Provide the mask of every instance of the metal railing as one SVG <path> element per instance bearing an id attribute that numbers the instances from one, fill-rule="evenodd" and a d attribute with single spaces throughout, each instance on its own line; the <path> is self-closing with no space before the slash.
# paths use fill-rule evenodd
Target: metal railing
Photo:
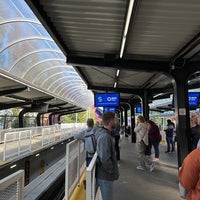
<path id="1" fill-rule="evenodd" d="M 69 198 L 77 185 L 78 185 L 79 181 L 81 176 L 84 171 L 85 167 L 85 158 L 84 143 L 78 140 L 74 140 L 66 145 L 66 169 L 65 176 L 66 174 L 65 183 L 65 199 L 69 199 Z"/>
<path id="2" fill-rule="evenodd" d="M 24 200 L 24 171 L 22 170 L 20 170 L 1 180 L 0 181 L 0 199 L 3 200 Z"/>
<path id="3" fill-rule="evenodd" d="M 0 130 L 0 143 L 3 143 L 4 142 L 5 134 L 8 133 L 13 132 L 17 132 L 27 130 L 32 130 L 32 136 L 37 136 L 41 135 L 42 131 L 43 128 L 47 128 L 51 127 L 56 130 L 54 131 L 57 132 L 63 129 L 67 129 L 76 128 L 85 128 L 86 126 L 86 124 L 84 123 L 63 123 L 60 125 L 58 124 L 46 126 L 29 127 L 23 128 L 6 129 L 4 129 Z"/>
<path id="4" fill-rule="evenodd" d="M 25 155 L 43 147 L 48 146 L 60 141 L 68 139 L 76 133 L 81 131 L 83 127 L 81 123 L 81 128 L 77 127 L 71 128 L 63 128 L 59 125 L 48 126 L 27 128 L 23 129 L 17 129 L 17 131 L 10 130 L 12 131 L 10 132 L 4 132 L 4 139 L 2 146 L 0 149 L 0 160 L 6 161 L 5 160 L 16 158 Z M 2 152 L 1 151 L 2 148 Z"/>
<path id="5" fill-rule="evenodd" d="M 4 161 L 7 159 L 19 156 L 24 154 L 32 152 L 31 151 L 31 130 L 25 130 L 23 131 L 8 133 L 5 134 L 4 143 L 3 155 L 3 159 Z"/>
<path id="6" fill-rule="evenodd" d="M 99 200 L 103 199 L 101 197 L 100 189 L 98 188 L 97 188 L 95 175 L 96 169 L 97 156 L 97 152 L 96 152 L 93 157 L 93 158 L 90 163 L 86 170 L 86 199 L 89 200 Z"/>

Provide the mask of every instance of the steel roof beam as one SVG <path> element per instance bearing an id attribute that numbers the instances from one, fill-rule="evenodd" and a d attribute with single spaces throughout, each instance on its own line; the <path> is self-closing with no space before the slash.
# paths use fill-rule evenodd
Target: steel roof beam
<path id="1" fill-rule="evenodd" d="M 141 92 L 141 89 L 137 89 L 121 88 L 105 87 L 97 86 L 93 86 L 90 85 L 89 84 L 88 89 L 93 90 L 105 91 L 110 92 L 115 92 L 124 93 L 133 94 L 137 94 Z"/>
<path id="2" fill-rule="evenodd" d="M 75 67 L 103 67 L 116 69 L 133 71 L 150 72 L 164 72 L 168 73 L 170 68 L 169 67 L 169 63 L 164 61 L 154 61 L 134 60 L 125 60 L 117 59 L 114 61 L 108 62 L 103 58 L 83 57 L 75 57 L 69 56 L 67 60 L 67 63 L 72 65 Z"/>
<path id="3" fill-rule="evenodd" d="M 74 113 L 84 112 L 86 110 L 82 109 L 79 109 L 81 110 L 77 110 L 76 112 L 62 112 L 57 115 L 60 115 L 61 116 Z"/>
<path id="4" fill-rule="evenodd" d="M 72 113 L 85 111 L 85 110 L 81 108 L 79 108 L 71 110 L 67 111 L 63 111 L 65 110 L 61 111 L 63 110 L 51 113 L 51 115 L 60 114 L 60 115 L 65 113 L 69 114 Z"/>
<path id="5" fill-rule="evenodd" d="M 171 60 L 172 65 L 173 63 L 175 64 L 177 63 L 175 63 L 176 61 L 177 60 L 183 58 L 198 45 L 199 45 L 200 39 L 200 32 L 196 35 L 186 44 L 175 54 Z M 194 56 L 195 54 L 195 56 L 199 54 L 197 54 L 196 53 L 192 56 L 190 57 L 194 58 Z"/>
<path id="6" fill-rule="evenodd" d="M 0 110 L 9 109 L 11 108 L 22 107 L 26 105 L 31 105 L 32 103 L 32 101 L 27 101 L 29 102 L 23 102 L 11 103 L 7 104 L 3 103 L 0 103 Z"/>
<path id="7" fill-rule="evenodd" d="M 16 88 L 8 89 L 0 91 L 0 96 L 5 96 L 6 95 L 18 93 L 23 91 L 27 89 L 27 86 L 22 86 L 24 87 Z"/>
<path id="8" fill-rule="evenodd" d="M 65 102 L 67 103 L 54 104 L 50 104 L 49 107 L 50 108 L 59 107 L 67 105 L 69 103 Z"/>

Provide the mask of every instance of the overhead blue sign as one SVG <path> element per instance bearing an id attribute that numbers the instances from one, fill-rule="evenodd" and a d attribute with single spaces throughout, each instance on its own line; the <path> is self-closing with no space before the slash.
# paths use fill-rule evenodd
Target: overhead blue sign
<path id="1" fill-rule="evenodd" d="M 117 93 L 102 93 L 100 94 L 95 94 L 95 102 L 94 100 L 95 107 L 115 107 L 119 106 L 119 94 Z"/>
<path id="2" fill-rule="evenodd" d="M 103 110 L 103 112 L 116 112 L 116 108 L 114 107 L 104 107 Z"/>
<path id="3" fill-rule="evenodd" d="M 188 94 L 189 98 L 189 106 L 192 107 L 197 107 L 199 104 L 199 98 L 200 94 L 198 93 L 190 93 Z"/>
<path id="4" fill-rule="evenodd" d="M 190 92 L 189 91 L 188 96 L 189 107 L 193 107 L 194 108 L 199 106 L 199 101 L 200 93 L 196 92 Z M 175 103 L 174 97 L 173 95 L 172 103 L 172 107 L 175 107 L 176 106 Z"/>
<path id="5" fill-rule="evenodd" d="M 136 113 L 142 113 L 142 108 L 139 104 L 137 107 L 136 105 Z"/>

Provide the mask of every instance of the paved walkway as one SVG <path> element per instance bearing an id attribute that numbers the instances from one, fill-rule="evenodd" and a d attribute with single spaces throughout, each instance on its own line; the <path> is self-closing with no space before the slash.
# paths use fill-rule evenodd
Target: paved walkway
<path id="1" fill-rule="evenodd" d="M 160 144 L 160 165 L 156 166 L 155 170 L 153 172 L 136 170 L 136 166 L 138 165 L 137 158 L 136 144 L 130 142 L 130 138 L 123 138 L 121 142 L 121 157 L 119 171 L 120 169 L 120 176 L 119 180 L 115 182 L 114 187 L 114 199 L 117 200 L 179 200 L 178 181 L 177 172 L 178 174 L 177 165 L 177 157 L 176 153 L 172 153 L 168 154 L 164 153 L 166 146 Z"/>

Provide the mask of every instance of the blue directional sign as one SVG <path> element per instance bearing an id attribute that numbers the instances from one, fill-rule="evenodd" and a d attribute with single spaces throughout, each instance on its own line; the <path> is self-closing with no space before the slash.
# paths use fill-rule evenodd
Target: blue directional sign
<path id="1" fill-rule="evenodd" d="M 116 108 L 114 107 L 104 107 L 103 110 L 103 112 L 116 112 Z"/>
<path id="2" fill-rule="evenodd" d="M 136 108 L 136 113 L 142 113 L 142 107 L 139 105 L 138 105 L 134 108 Z"/>
<path id="3" fill-rule="evenodd" d="M 189 99 L 189 106 L 192 107 L 197 107 L 199 104 L 199 95 L 200 97 L 199 93 L 188 93 Z"/>
<path id="4" fill-rule="evenodd" d="M 99 94 L 95 94 L 95 100 L 94 98 L 95 102 L 94 100 L 95 107 L 114 107 L 119 106 L 119 98 L 120 98 L 118 93 L 103 93 Z"/>

